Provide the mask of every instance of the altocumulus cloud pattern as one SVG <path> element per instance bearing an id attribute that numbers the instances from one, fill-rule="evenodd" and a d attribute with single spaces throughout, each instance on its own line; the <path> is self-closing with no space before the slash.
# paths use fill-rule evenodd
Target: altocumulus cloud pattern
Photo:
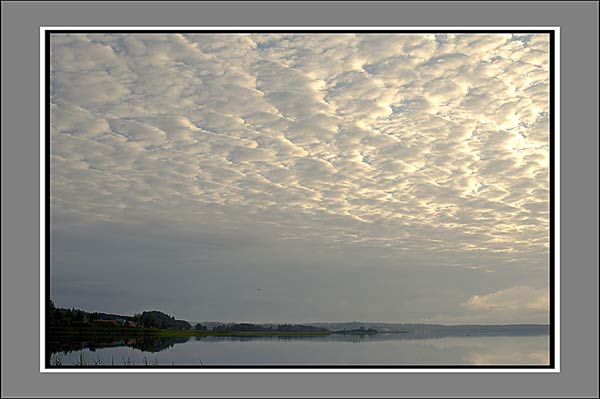
<path id="1" fill-rule="evenodd" d="M 387 262 L 445 266 L 491 273 L 503 265 L 547 272 L 549 207 L 549 46 L 548 35 L 464 34 L 135 34 L 53 34 L 51 40 L 51 202 L 55 232 L 76 226 L 112 223 L 143 224 L 150 219 L 170 230 L 226 239 L 253 231 L 272 246 L 314 242 L 328 249 L 359 248 Z M 533 282 L 515 278 L 490 292 L 465 291 L 460 307 L 464 312 L 493 311 L 507 301 L 528 300 L 532 309 L 547 313 L 547 280 Z"/>

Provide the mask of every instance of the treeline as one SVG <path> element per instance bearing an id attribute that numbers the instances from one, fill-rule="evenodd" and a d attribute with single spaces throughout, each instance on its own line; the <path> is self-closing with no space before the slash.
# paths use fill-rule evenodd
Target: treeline
<path id="1" fill-rule="evenodd" d="M 289 324 L 278 325 L 277 327 L 267 327 L 259 325 L 247 323 L 241 323 L 237 324 L 226 324 L 214 326 L 211 331 L 234 332 L 296 332 L 319 333 L 328 333 L 330 332 L 327 328 L 313 326 L 309 325 Z M 208 328 L 199 324 L 196 327 L 197 330 L 208 330 Z"/>
<path id="2" fill-rule="evenodd" d="M 154 328 L 159 329 L 189 329 L 193 326 L 188 322 L 183 320 L 178 320 L 168 314 L 158 311 L 146 311 L 130 316 L 126 316 L 95 312 L 88 312 L 74 308 L 69 309 L 65 308 L 57 308 L 51 300 L 47 306 L 48 326 L 52 328 L 71 327 L 105 327 L 109 328 L 114 327 Z"/>
<path id="3" fill-rule="evenodd" d="M 188 330 L 193 327 L 188 321 L 176 319 L 172 316 L 160 311 L 146 311 L 130 316 L 126 316 L 95 312 L 88 312 L 74 308 L 69 309 L 63 308 L 56 308 L 52 301 L 49 301 L 47 308 L 48 325 L 51 329 L 74 328 L 88 328 L 99 329 L 120 327 L 129 328 L 159 329 L 176 330 Z M 262 325 L 247 323 L 234 323 L 230 324 L 213 325 L 212 329 L 201 324 L 196 324 L 194 329 L 198 331 L 263 333 L 320 333 L 351 334 L 373 334 L 378 332 L 374 329 L 361 327 L 334 330 L 319 326 L 298 324 Z"/>
<path id="4" fill-rule="evenodd" d="M 227 324 L 217 325 L 212 328 L 212 331 L 219 332 L 246 332 L 269 333 L 275 333 L 279 332 L 288 333 L 323 333 L 346 334 L 374 334 L 378 332 L 375 329 L 362 327 L 354 329 L 332 330 L 326 328 L 311 325 L 291 324 L 284 324 L 276 326 L 265 326 L 247 323 L 239 323 L 235 324 Z M 196 330 L 209 331 L 209 328 L 198 323 L 195 327 Z"/>
<path id="5" fill-rule="evenodd" d="M 159 311 L 146 311 L 139 314 L 135 314 L 133 317 L 133 321 L 140 327 L 145 328 L 172 329 L 190 329 L 191 325 L 188 321 L 174 319 L 174 317 Z"/>
<path id="6" fill-rule="evenodd" d="M 47 319 L 50 327 L 75 326 L 91 321 L 90 313 L 74 308 L 69 309 L 63 308 L 56 308 L 53 302 L 49 301 L 46 311 Z"/>
<path id="7" fill-rule="evenodd" d="M 333 331 L 333 333 L 340 334 L 376 334 L 378 331 L 372 328 L 368 328 L 366 329 L 363 327 L 361 327 L 357 329 L 346 329 Z"/>

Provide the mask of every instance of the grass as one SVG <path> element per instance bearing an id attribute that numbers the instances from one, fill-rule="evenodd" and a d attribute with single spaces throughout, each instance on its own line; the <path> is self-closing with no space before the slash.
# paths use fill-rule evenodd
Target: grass
<path id="1" fill-rule="evenodd" d="M 83 367 L 104 366 L 98 354 L 95 358 L 87 359 L 82 350 L 79 355 L 79 359 L 71 365 L 76 366 Z M 67 365 L 63 363 L 63 358 L 59 355 L 53 355 L 50 360 L 50 367 L 62 367 Z M 144 361 L 142 365 L 148 367 L 159 366 L 158 358 L 156 358 L 149 363 L 147 358 L 148 357 L 144 356 Z M 123 366 L 136 366 L 135 361 L 127 356 L 127 358 L 123 356 L 121 360 Z M 119 366 L 121 363 L 115 364 L 114 357 L 111 358 L 110 366 Z M 203 364 L 201 360 L 199 364 Z"/>

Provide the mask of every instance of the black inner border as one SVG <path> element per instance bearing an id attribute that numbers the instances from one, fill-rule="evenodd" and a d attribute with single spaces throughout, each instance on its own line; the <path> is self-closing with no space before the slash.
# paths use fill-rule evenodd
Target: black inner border
<path id="1" fill-rule="evenodd" d="M 45 279 L 46 307 L 50 301 L 50 148 L 50 38 L 52 34 L 164 34 L 169 33 L 192 34 L 238 34 L 242 33 L 289 34 L 413 34 L 443 34 L 447 33 L 468 34 L 548 34 L 550 47 L 549 56 L 550 91 L 549 140 L 549 190 L 550 194 L 549 203 L 550 220 L 549 245 L 549 283 L 550 287 L 549 342 L 549 365 L 543 365 L 211 365 L 135 366 L 127 366 L 125 369 L 298 369 L 462 369 L 553 369 L 555 365 L 555 220 L 555 118 L 555 30 L 530 30 L 524 29 L 504 30 L 490 29 L 460 30 L 428 29 L 414 30 L 354 30 L 350 29 L 318 30 L 294 29 L 254 30 L 250 27 L 245 30 L 234 29 L 220 30 L 162 30 L 158 29 L 140 30 L 123 29 L 105 30 L 86 29 L 76 30 L 45 30 L 45 188 Z M 51 366 L 49 357 L 45 354 L 45 368 L 60 369 L 112 369 L 116 371 L 124 369 L 114 366 Z M 48 312 L 46 312 L 45 329 L 45 340 L 49 334 Z"/>

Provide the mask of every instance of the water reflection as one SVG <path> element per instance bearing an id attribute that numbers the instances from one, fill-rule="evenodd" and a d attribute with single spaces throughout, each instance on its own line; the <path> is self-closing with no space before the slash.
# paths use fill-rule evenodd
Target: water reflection
<path id="1" fill-rule="evenodd" d="M 52 356 L 60 359 L 63 365 L 77 364 L 82 357 L 96 359 L 102 364 L 110 366 L 112 359 L 130 359 L 132 364 L 142 364 L 149 359 L 156 359 L 156 364 L 169 365 L 335 365 L 343 364 L 358 365 L 499 365 L 548 365 L 549 342 L 548 335 L 459 336 L 425 337 L 417 334 L 333 335 L 297 337 L 285 336 L 218 336 L 178 337 L 133 337 L 101 343 L 80 342 L 79 347 L 56 351 Z"/>
<path id="2" fill-rule="evenodd" d="M 157 353 L 172 347 L 176 344 L 181 344 L 189 341 L 191 337 L 144 337 L 133 338 L 129 339 L 126 345 L 139 350 L 152 353 Z"/>
<path id="3" fill-rule="evenodd" d="M 48 340 L 50 356 L 59 353 L 65 353 L 78 352 L 84 349 L 94 352 L 99 349 L 125 346 L 138 349 L 144 352 L 155 353 L 171 348 L 176 344 L 181 344 L 189 341 L 192 337 L 182 337 L 178 336 L 174 337 L 140 336 L 134 337 L 118 337 L 113 336 L 103 337 L 93 337 L 86 340 L 82 340 L 75 336 L 66 336 L 59 339 L 53 338 Z"/>

